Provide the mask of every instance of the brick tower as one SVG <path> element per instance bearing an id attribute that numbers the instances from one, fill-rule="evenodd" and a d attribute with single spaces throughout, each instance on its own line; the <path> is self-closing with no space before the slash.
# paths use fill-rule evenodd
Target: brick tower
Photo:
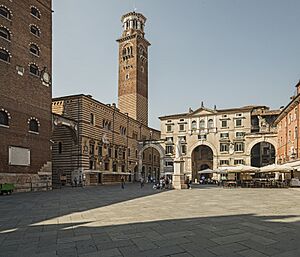
<path id="1" fill-rule="evenodd" d="M 144 37 L 144 30 L 146 19 L 141 13 L 131 12 L 122 16 L 121 21 L 123 25 L 123 32 L 121 38 L 116 41 L 119 43 L 119 74 L 118 97 L 118 106 L 121 112 L 130 114 L 129 116 L 139 121 L 146 126 L 148 125 L 148 47 L 150 44 Z"/>

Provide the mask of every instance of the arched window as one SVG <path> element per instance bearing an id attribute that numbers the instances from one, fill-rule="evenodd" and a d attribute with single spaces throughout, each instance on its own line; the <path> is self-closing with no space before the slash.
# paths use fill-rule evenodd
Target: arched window
<path id="1" fill-rule="evenodd" d="M 11 14 L 9 10 L 3 6 L 1 6 L 0 9 L 0 16 L 4 17 L 5 18 L 10 20 L 11 18 Z"/>
<path id="2" fill-rule="evenodd" d="M 33 132 L 37 132 L 38 134 L 39 130 L 39 125 L 37 121 L 38 120 L 32 119 L 31 119 L 29 123 L 29 131 Z"/>
<path id="3" fill-rule="evenodd" d="M 6 62 L 10 62 L 10 56 L 9 52 L 3 49 L 0 49 L 0 60 L 2 60 Z"/>
<path id="4" fill-rule="evenodd" d="M 30 46 L 30 52 L 35 55 L 38 56 L 40 55 L 40 52 L 38 47 L 36 46 L 38 45 L 32 44 Z"/>
<path id="5" fill-rule="evenodd" d="M 192 130 L 196 130 L 197 128 L 197 124 L 195 120 L 193 121 L 192 122 L 191 126 Z"/>
<path id="6" fill-rule="evenodd" d="M 205 128 L 205 121 L 204 120 L 200 120 L 200 128 L 203 128 L 201 129 Z"/>
<path id="7" fill-rule="evenodd" d="M 11 39 L 9 30 L 3 27 L 0 27 L 0 37 L 5 38 L 3 39 L 10 40 Z"/>
<path id="8" fill-rule="evenodd" d="M 90 123 L 91 125 L 95 125 L 95 117 L 93 113 L 91 113 L 90 116 Z"/>
<path id="9" fill-rule="evenodd" d="M 127 45 L 124 46 L 122 50 L 122 57 L 124 61 L 132 57 L 133 57 L 133 47 L 127 44 Z"/>
<path id="10" fill-rule="evenodd" d="M 39 68 L 34 64 L 30 64 L 30 69 L 29 67 L 30 74 L 35 76 L 39 77 L 40 71 L 39 73 Z"/>
<path id="11" fill-rule="evenodd" d="M 33 7 L 31 7 L 31 14 L 35 17 L 39 19 L 40 19 L 40 15 L 41 17 L 39 10 L 37 8 Z"/>
<path id="12" fill-rule="evenodd" d="M 30 32 L 35 35 L 35 36 L 40 37 L 40 31 L 38 27 L 34 25 L 31 25 L 30 28 Z"/>
<path id="13" fill-rule="evenodd" d="M 214 127 L 214 123 L 212 119 L 209 119 L 208 122 L 208 128 L 211 129 Z"/>
<path id="14" fill-rule="evenodd" d="M 9 125 L 9 119 L 8 114 L 4 111 L 0 111 L 0 125 L 10 126 Z"/>

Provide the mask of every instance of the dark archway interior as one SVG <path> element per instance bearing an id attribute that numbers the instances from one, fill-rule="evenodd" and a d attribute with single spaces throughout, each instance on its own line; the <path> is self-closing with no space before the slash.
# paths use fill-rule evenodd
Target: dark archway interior
<path id="1" fill-rule="evenodd" d="M 271 144 L 267 142 L 263 142 L 256 144 L 251 150 L 251 166 L 257 167 L 261 167 L 276 163 L 275 162 L 275 155 L 276 157 L 275 147 Z"/>
<path id="2" fill-rule="evenodd" d="M 197 147 L 193 150 L 192 157 L 192 172 L 193 180 L 196 178 L 198 178 L 198 171 L 206 169 L 213 169 L 213 152 L 211 148 L 207 146 L 203 145 Z"/>

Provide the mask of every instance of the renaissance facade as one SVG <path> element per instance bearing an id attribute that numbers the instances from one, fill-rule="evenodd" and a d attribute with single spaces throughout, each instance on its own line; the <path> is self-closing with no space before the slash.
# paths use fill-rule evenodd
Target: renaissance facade
<path id="1" fill-rule="evenodd" d="M 270 164 L 275 163 L 275 155 L 277 144 L 277 131 L 274 122 L 279 113 L 278 110 L 271 110 L 265 106 L 247 106 L 239 108 L 225 109 L 218 110 L 217 108 L 212 109 L 206 108 L 203 105 L 195 111 L 190 109 L 187 113 L 171 115 L 160 117 L 161 123 L 161 136 L 164 141 L 163 146 L 165 150 L 166 158 L 165 162 L 168 170 L 171 171 L 173 166 L 175 151 L 174 149 L 180 140 L 181 150 L 185 166 L 184 168 L 186 175 L 194 180 L 199 178 L 198 171 L 206 169 L 216 169 L 221 166 L 232 166 L 240 164 L 249 165 L 260 167 Z"/>

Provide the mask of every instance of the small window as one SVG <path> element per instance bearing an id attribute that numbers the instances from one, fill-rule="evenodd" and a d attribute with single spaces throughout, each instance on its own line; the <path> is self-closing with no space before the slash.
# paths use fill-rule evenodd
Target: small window
<path id="1" fill-rule="evenodd" d="M 10 20 L 11 19 L 11 15 L 10 11 L 6 8 L 2 6 L 0 8 L 0 16 L 4 17 L 5 18 Z"/>
<path id="2" fill-rule="evenodd" d="M 198 139 L 201 140 L 207 140 L 207 135 L 205 134 L 201 135 L 198 135 Z"/>
<path id="3" fill-rule="evenodd" d="M 61 154 L 62 152 L 62 142 L 59 142 L 58 145 L 58 153 Z"/>
<path id="4" fill-rule="evenodd" d="M 185 129 L 185 125 L 184 124 L 180 124 L 179 127 L 179 131 L 184 131 Z"/>
<path id="5" fill-rule="evenodd" d="M 167 145 L 165 150 L 166 152 L 166 154 L 173 154 L 173 146 L 171 145 Z"/>
<path id="6" fill-rule="evenodd" d="M 214 127 L 214 121 L 211 119 L 209 119 L 208 122 L 208 128 L 211 129 Z"/>
<path id="7" fill-rule="evenodd" d="M 244 150 L 244 143 L 235 143 L 235 151 L 239 152 L 243 152 Z"/>
<path id="8" fill-rule="evenodd" d="M 35 17 L 39 19 L 40 19 L 40 15 L 41 17 L 39 10 L 37 8 L 33 7 L 31 7 L 31 14 Z"/>
<path id="9" fill-rule="evenodd" d="M 172 132 L 172 125 L 167 125 L 167 132 Z"/>
<path id="10" fill-rule="evenodd" d="M 220 152 L 228 152 L 229 150 L 229 145 L 227 144 L 220 144 Z"/>
<path id="11" fill-rule="evenodd" d="M 0 111 L 0 125 L 9 126 L 9 119 L 8 114 L 4 111 Z"/>
<path id="12" fill-rule="evenodd" d="M 229 133 L 220 133 L 220 138 L 224 139 L 224 138 L 228 139 L 229 137 Z"/>
<path id="13" fill-rule="evenodd" d="M 38 133 L 39 132 L 39 128 L 38 123 L 35 119 L 31 119 L 29 123 L 29 131 Z"/>
<path id="14" fill-rule="evenodd" d="M 39 28 L 34 25 L 31 25 L 30 28 L 30 32 L 35 35 L 35 36 L 40 37 L 40 30 L 38 29 Z"/>
<path id="15" fill-rule="evenodd" d="M 229 160 L 220 160 L 220 164 L 221 166 L 225 165 L 229 165 Z"/>
<path id="16" fill-rule="evenodd" d="M 90 116 L 90 124 L 93 125 L 95 124 L 95 118 L 93 113 L 91 113 Z"/>
<path id="17" fill-rule="evenodd" d="M 236 138 L 244 138 L 245 136 L 245 132 L 236 132 Z"/>
<path id="18" fill-rule="evenodd" d="M 236 122 L 236 127 L 241 127 L 242 125 L 242 119 L 237 119 Z"/>
<path id="19" fill-rule="evenodd" d="M 205 121 L 203 120 L 201 120 L 199 126 L 200 124 L 200 128 L 203 129 L 205 128 Z"/>
<path id="20" fill-rule="evenodd" d="M 227 128 L 227 121 L 222 121 L 221 125 L 223 129 L 224 128 Z"/>
<path id="21" fill-rule="evenodd" d="M 234 165 L 244 165 L 244 160 L 242 159 L 238 159 L 234 160 Z"/>
<path id="22" fill-rule="evenodd" d="M 34 64 L 30 64 L 30 74 L 35 76 L 39 77 L 39 68 Z"/>
<path id="23" fill-rule="evenodd" d="M 10 33 L 11 32 L 7 31 L 9 30 L 3 27 L 0 27 L 0 37 L 10 41 L 11 40 Z"/>
<path id="24" fill-rule="evenodd" d="M 185 155 L 187 151 L 187 149 L 186 145 L 182 145 L 181 150 L 183 155 L 184 154 Z"/>
<path id="25" fill-rule="evenodd" d="M 192 122 L 191 126 L 192 130 L 196 130 L 197 129 L 197 125 L 196 121 L 192 121 Z"/>
<path id="26" fill-rule="evenodd" d="M 98 145 L 98 157 L 101 158 L 102 158 L 102 146 L 100 145 Z"/>
<path id="27" fill-rule="evenodd" d="M 40 55 L 40 52 L 38 47 L 36 46 L 38 45 L 32 44 L 30 46 L 30 52 L 35 55 L 38 56 Z"/>
<path id="28" fill-rule="evenodd" d="M 9 52 L 3 49 L 0 49 L 0 60 L 10 63 L 10 54 L 8 53 Z"/>

